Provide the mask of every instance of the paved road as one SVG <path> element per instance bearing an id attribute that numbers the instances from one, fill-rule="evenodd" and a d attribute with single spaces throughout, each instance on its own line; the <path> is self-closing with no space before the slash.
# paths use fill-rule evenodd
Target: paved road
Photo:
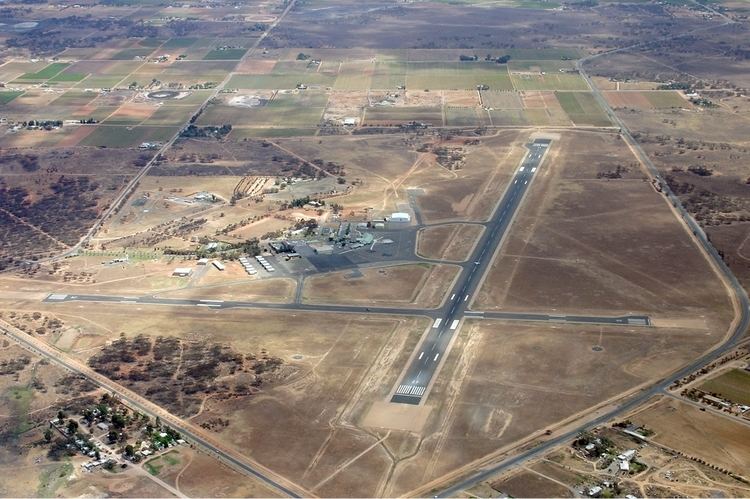
<path id="1" fill-rule="evenodd" d="M 11 337 L 26 349 L 45 358 L 69 371 L 80 374 L 104 389 L 117 396 L 130 407 L 154 418 L 158 417 L 179 432 L 188 441 L 200 447 L 205 451 L 236 470 L 254 477 L 281 493 L 291 497 L 308 497 L 307 491 L 298 488 L 293 484 L 252 462 L 242 454 L 213 442 L 210 437 L 205 437 L 200 429 L 170 413 L 158 405 L 100 374 L 64 353 L 57 350 L 38 339 L 0 320 L 0 333 Z"/>
<path id="2" fill-rule="evenodd" d="M 82 238 L 75 245 L 56 256 L 38 261 L 38 262 L 59 260 L 75 254 L 88 243 L 109 217 L 115 214 L 133 193 L 140 182 L 156 164 L 159 157 L 166 153 L 179 138 L 183 129 L 192 123 L 194 117 L 199 115 L 208 107 L 209 103 L 221 93 L 235 74 L 233 70 L 217 85 L 196 111 L 170 139 L 166 142 L 162 146 L 147 163 L 128 183 L 116 196 L 102 214 Z M 244 61 L 254 55 L 262 42 L 267 37 L 295 6 L 297 0 L 290 0 L 282 12 L 247 50 L 235 67 L 239 67 Z"/>
<path id="3" fill-rule="evenodd" d="M 472 255 L 468 263 L 463 266 L 461 273 L 452 290 L 448 301 L 441 310 L 440 316 L 436 318 L 433 325 L 415 352 L 391 399 L 395 403 L 418 404 L 425 397 L 431 380 L 438 370 L 453 337 L 457 330 L 473 294 L 477 291 L 483 275 L 489 268 L 495 251 L 500 245 L 529 186 L 551 143 L 550 139 L 538 139 L 527 146 L 529 150 L 506 190 Z"/>
<path id="4" fill-rule="evenodd" d="M 592 82 L 584 67 L 585 62 L 608 54 L 597 54 L 578 61 L 577 68 L 590 87 L 594 96 L 613 122 L 620 127 L 622 137 L 638 158 L 646 167 L 651 177 L 661 183 L 665 194 L 694 235 L 698 243 L 720 271 L 731 288 L 738 303 L 738 314 L 734 329 L 726 339 L 714 349 L 668 377 L 628 399 L 615 408 L 590 421 L 542 443 L 534 448 L 515 455 L 505 460 L 483 468 L 466 478 L 439 492 L 435 497 L 455 497 L 465 490 L 496 475 L 527 461 L 541 456 L 557 446 L 565 444 L 574 438 L 582 431 L 588 430 L 626 414 L 655 396 L 663 392 L 674 382 L 696 371 L 730 351 L 742 340 L 750 325 L 750 299 L 742 286 L 708 239 L 702 229 L 686 210 L 680 201 L 662 179 L 658 169 L 635 140 L 626 126 L 603 97 L 600 90 Z M 614 50 L 608 53 L 624 51 L 639 47 L 645 44 L 639 44 Z M 687 33 L 661 38 L 665 40 L 687 35 Z M 696 29 L 691 33 L 715 28 Z M 714 27 L 722 27 L 732 23 L 728 22 Z"/>

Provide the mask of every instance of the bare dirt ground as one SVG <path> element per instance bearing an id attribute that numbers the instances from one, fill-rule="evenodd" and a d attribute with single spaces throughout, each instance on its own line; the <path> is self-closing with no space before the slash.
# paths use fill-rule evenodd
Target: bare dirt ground
<path id="1" fill-rule="evenodd" d="M 632 420 L 653 430 L 655 434 L 652 438 L 656 442 L 682 452 L 688 456 L 702 458 L 707 462 L 744 475 L 750 467 L 750 455 L 747 450 L 750 443 L 750 428 L 747 424 L 711 413 L 702 411 L 698 408 L 681 401 L 668 398 L 635 415 Z"/>
<path id="2" fill-rule="evenodd" d="M 563 312 L 616 314 L 642 312 L 658 317 L 680 316 L 705 317 L 717 338 L 724 332 L 732 313 L 722 284 L 658 193 L 643 179 L 643 175 L 627 149 L 614 136 L 590 134 L 572 136 L 563 134 L 542 166 L 507 241 L 495 261 L 474 304 L 475 308 L 542 310 Z M 596 178 L 613 173 L 622 178 Z M 586 149 L 579 146 L 586 141 Z"/>
<path id="3" fill-rule="evenodd" d="M 483 231 L 483 227 L 478 225 L 462 224 L 447 224 L 442 226 L 428 227 L 420 230 L 418 239 L 416 252 L 423 257 L 427 258 L 451 261 L 465 261 L 469 256 L 472 249 Z"/>
<path id="4" fill-rule="evenodd" d="M 411 264 L 397 266 L 370 268 L 316 275 L 306 279 L 303 292 L 304 301 L 314 303 L 370 304 L 380 306 L 390 305 L 411 307 L 432 308 L 439 306 L 459 271 L 459 267 L 450 265 Z"/>
<path id="5" fill-rule="evenodd" d="M 420 452 L 395 472 L 391 493 L 396 494 L 438 478 L 473 461 L 553 426 L 557 423 L 647 381 L 664 375 L 690 359 L 705 348 L 706 341 L 701 331 L 666 330 L 657 337 L 650 330 L 574 325 L 521 325 L 484 320 L 464 325 L 432 390 L 428 404 L 436 408 L 425 428 Z"/>

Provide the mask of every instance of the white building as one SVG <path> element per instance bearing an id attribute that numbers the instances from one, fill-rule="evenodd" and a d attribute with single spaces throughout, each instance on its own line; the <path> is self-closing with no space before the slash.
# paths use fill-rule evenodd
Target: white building
<path id="1" fill-rule="evenodd" d="M 394 212 L 396 213 L 392 213 L 390 218 L 389 219 L 390 222 L 402 222 L 406 223 L 410 222 L 411 218 L 411 217 L 408 213 L 398 212 Z"/>
<path id="2" fill-rule="evenodd" d="M 191 275 L 193 271 L 191 268 L 187 268 L 179 267 L 180 268 L 175 268 L 172 274 L 172 276 L 183 277 L 187 277 Z"/>

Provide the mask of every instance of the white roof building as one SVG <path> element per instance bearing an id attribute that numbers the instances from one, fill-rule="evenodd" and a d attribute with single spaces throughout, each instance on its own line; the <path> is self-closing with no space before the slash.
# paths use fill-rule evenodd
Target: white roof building
<path id="1" fill-rule="evenodd" d="M 408 213 L 400 212 L 394 212 L 389 219 L 389 221 L 394 222 L 410 222 L 411 218 L 411 217 Z"/>

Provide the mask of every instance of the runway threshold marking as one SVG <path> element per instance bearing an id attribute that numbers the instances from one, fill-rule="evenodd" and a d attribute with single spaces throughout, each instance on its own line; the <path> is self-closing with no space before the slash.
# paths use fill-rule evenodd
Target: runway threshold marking
<path id="1" fill-rule="evenodd" d="M 437 319 L 436 319 L 432 327 L 434 328 L 438 328 L 443 320 L 440 318 Z"/>
<path id="2" fill-rule="evenodd" d="M 421 360 L 422 359 L 424 355 L 424 351 L 422 352 L 421 352 L 418 358 L 418 360 Z"/>
<path id="3" fill-rule="evenodd" d="M 433 361 L 437 361 L 440 355 L 440 353 L 439 353 L 437 354 L 436 354 L 433 360 Z"/>
<path id="4" fill-rule="evenodd" d="M 453 321 L 450 327 L 451 330 L 455 330 L 457 327 L 460 320 L 453 320 Z"/>

